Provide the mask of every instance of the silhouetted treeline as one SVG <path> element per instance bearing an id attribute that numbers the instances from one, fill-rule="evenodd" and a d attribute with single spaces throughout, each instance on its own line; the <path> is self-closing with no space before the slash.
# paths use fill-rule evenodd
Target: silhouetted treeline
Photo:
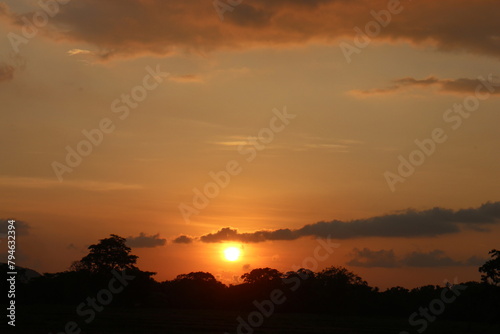
<path id="1" fill-rule="evenodd" d="M 282 273 L 274 269 L 266 268 L 255 269 L 243 276 L 244 283 L 227 286 L 217 281 L 212 274 L 204 272 L 196 272 L 180 275 L 174 280 L 158 282 L 152 278 L 153 273 L 133 269 L 126 271 L 127 275 L 135 277 L 119 293 L 113 294 L 112 307 L 156 307 L 190 309 L 223 309 L 249 311 L 256 309 L 255 302 L 260 303 L 265 300 L 280 300 L 275 305 L 275 310 L 281 312 L 327 313 L 337 315 L 360 315 L 373 316 L 377 315 L 407 317 L 414 312 L 418 312 L 420 307 L 429 308 L 433 300 L 445 300 L 445 309 L 440 318 L 463 320 L 488 321 L 500 314 L 500 287 L 488 283 L 470 282 L 446 287 L 429 285 L 409 290 L 398 286 L 382 292 L 370 286 L 356 275 L 344 268 L 331 267 L 317 273 L 302 269 L 296 272 Z M 82 270 L 50 274 L 34 278 L 27 282 L 18 282 L 17 297 L 18 304 L 64 304 L 76 306 L 86 301 L 88 297 L 95 298 L 102 289 L 107 289 L 110 281 L 115 277 L 112 273 L 94 273 Z M 434 306 L 440 306 L 437 301 Z"/>
<path id="2" fill-rule="evenodd" d="M 382 292 L 371 286 L 359 276 L 343 267 L 330 267 L 318 272 L 302 269 L 283 273 L 273 268 L 257 268 L 241 276 L 242 283 L 228 286 L 220 282 L 209 272 L 194 272 L 178 275 L 175 279 L 159 282 L 153 279 L 155 273 L 142 271 L 135 266 L 137 256 L 131 255 L 124 239 L 114 234 L 89 247 L 89 254 L 73 264 L 68 271 L 28 278 L 21 270 L 19 276 L 25 278 L 18 281 L 16 287 L 16 304 L 57 304 L 72 305 L 80 309 L 77 313 L 82 316 L 92 317 L 91 307 L 97 310 L 103 305 L 110 305 L 114 307 L 153 307 L 183 309 L 221 309 L 251 311 L 265 304 L 275 312 L 323 313 L 338 315 L 411 317 L 416 311 L 419 317 L 430 319 L 436 314 L 445 319 L 476 321 L 498 321 L 500 312 L 500 251 L 491 250 L 492 258 L 478 269 L 483 274 L 481 283 L 471 282 L 441 286 L 428 285 L 410 290 L 400 287 L 394 287 Z M 5 283 L 7 268 L 1 265 L 0 279 Z"/>

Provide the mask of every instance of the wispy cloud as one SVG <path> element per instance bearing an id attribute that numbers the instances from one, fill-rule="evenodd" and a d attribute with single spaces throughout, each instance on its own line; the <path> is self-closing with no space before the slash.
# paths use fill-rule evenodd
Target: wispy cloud
<path id="1" fill-rule="evenodd" d="M 89 50 L 81 49 L 72 49 L 66 52 L 71 56 L 85 54 L 93 54 L 93 52 Z"/>
<path id="2" fill-rule="evenodd" d="M 203 77 L 201 75 L 193 74 L 187 74 L 185 75 L 180 75 L 174 76 L 176 75 L 170 76 L 169 75 L 168 80 L 179 83 L 203 83 L 204 81 Z"/>
<path id="3" fill-rule="evenodd" d="M 295 151 L 325 150 L 329 152 L 336 152 L 345 153 L 350 151 L 354 147 L 363 144 L 361 141 L 350 139 L 327 138 L 302 134 L 298 134 L 295 138 L 291 138 L 287 144 L 282 142 L 275 144 L 269 145 L 268 149 L 277 149 Z M 236 135 L 232 136 L 226 136 L 217 140 L 209 141 L 208 144 L 217 145 L 219 150 L 235 150 L 240 146 L 253 146 L 258 139 L 258 137 L 252 136 L 241 136 Z"/>
<path id="4" fill-rule="evenodd" d="M 76 181 L 68 181 L 60 182 L 51 178 L 19 177 L 0 176 L 0 186 L 4 187 L 25 188 L 55 188 L 68 187 L 77 188 L 88 191 L 106 191 L 129 190 L 141 189 L 143 186 L 132 184 L 126 184 L 114 182 L 108 182 L 84 180 Z"/>
<path id="5" fill-rule="evenodd" d="M 483 264 L 486 260 L 474 256 L 464 260 L 456 260 L 446 255 L 444 251 L 438 249 L 426 252 L 415 251 L 407 254 L 401 258 L 397 258 L 393 250 L 384 250 L 384 249 L 376 251 L 365 248 L 361 250 L 353 249 L 352 258 L 346 265 L 361 267 L 372 268 L 376 267 L 383 268 L 410 267 L 440 267 L 463 266 L 477 266 Z"/>
<path id="6" fill-rule="evenodd" d="M 348 93 L 357 97 L 367 97 L 371 96 L 392 94 L 400 92 L 406 92 L 416 87 L 419 88 L 432 88 L 440 94 L 457 94 L 461 95 L 466 94 L 474 94 L 478 86 L 483 86 L 483 80 L 466 78 L 452 79 L 441 79 L 431 76 L 424 79 L 418 79 L 411 77 L 407 77 L 393 80 L 392 84 L 385 88 L 376 88 L 365 90 L 352 90 Z M 488 79 L 489 84 L 494 87 L 500 86 L 500 81 L 490 75 Z M 500 95 L 500 90 L 490 91 L 494 95 Z"/>

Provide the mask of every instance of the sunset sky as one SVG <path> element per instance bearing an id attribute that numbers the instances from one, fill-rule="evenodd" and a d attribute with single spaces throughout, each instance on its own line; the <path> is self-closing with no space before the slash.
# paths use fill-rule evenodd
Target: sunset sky
<path id="1" fill-rule="evenodd" d="M 208 271 L 225 283 L 238 283 L 238 277 L 254 268 L 271 267 L 284 272 L 306 266 L 317 271 L 330 266 L 346 266 L 376 287 L 442 284 L 444 280 L 479 280 L 478 268 L 488 257 L 488 251 L 500 247 L 500 130 L 500 2 L 491 0 L 415 0 L 411 1 L 273 0 L 214 1 L 210 0 L 43 0 L 20 0 L 0 1 L 0 128 L 2 160 L 0 167 L 0 219 L 17 219 L 17 264 L 43 272 L 62 271 L 88 253 L 87 247 L 112 233 L 128 238 L 142 270 L 155 271 L 159 281 L 194 271 Z M 242 250 L 237 261 L 226 261 L 223 250 L 230 246 Z M 337 246 L 328 253 L 325 244 Z M 0 245 L 5 255 L 5 237 Z"/>

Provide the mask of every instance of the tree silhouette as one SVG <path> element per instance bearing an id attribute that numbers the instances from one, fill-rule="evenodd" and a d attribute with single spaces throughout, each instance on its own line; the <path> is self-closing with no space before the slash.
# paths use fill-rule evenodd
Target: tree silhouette
<path id="1" fill-rule="evenodd" d="M 491 254 L 492 259 L 489 260 L 483 265 L 479 268 L 479 272 L 483 273 L 481 276 L 481 280 L 486 283 L 490 283 L 496 285 L 500 285 L 500 250 L 493 249 L 488 253 Z"/>
<path id="2" fill-rule="evenodd" d="M 138 269 L 134 266 L 137 260 L 137 256 L 133 255 L 129 255 L 132 249 L 125 244 L 126 239 L 112 233 L 109 238 L 101 239 L 98 244 L 94 244 L 88 247 L 90 251 L 89 254 L 84 257 L 79 261 L 73 263 L 70 268 L 74 271 L 80 271 L 85 270 L 94 273 L 98 273 L 109 272 L 113 270 L 121 271 L 128 269 Z"/>
<path id="3" fill-rule="evenodd" d="M 355 274 L 347 269 L 343 267 L 336 267 L 332 266 L 332 267 L 327 268 L 322 271 L 317 275 L 319 280 L 323 282 L 324 285 L 332 285 L 341 286 L 354 285 L 367 286 L 367 282 L 365 281 L 359 276 Z"/>
<path id="4" fill-rule="evenodd" d="M 255 284 L 281 281 L 283 274 L 277 270 L 268 267 L 262 268 L 253 269 L 250 273 L 246 273 L 241 276 L 244 282 L 251 284 Z"/>
<path id="5" fill-rule="evenodd" d="M 218 281 L 216 279 L 211 273 L 205 272 L 200 272 L 202 271 L 198 272 L 192 272 L 188 274 L 181 274 L 177 276 L 175 280 L 187 280 L 201 282 L 209 282 L 213 283 Z"/>

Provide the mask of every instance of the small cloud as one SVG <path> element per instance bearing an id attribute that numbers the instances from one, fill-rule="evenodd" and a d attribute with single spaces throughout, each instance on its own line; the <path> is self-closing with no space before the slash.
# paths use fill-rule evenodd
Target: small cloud
<path id="1" fill-rule="evenodd" d="M 212 144 L 223 146 L 244 146 L 248 145 L 248 142 L 243 140 L 239 141 L 235 140 L 236 141 L 225 141 L 215 142 Z"/>
<path id="2" fill-rule="evenodd" d="M 71 56 L 83 54 L 93 54 L 93 52 L 89 50 L 79 49 L 72 49 L 66 52 Z"/>
<path id="3" fill-rule="evenodd" d="M 66 248 L 69 250 L 75 250 L 78 248 L 72 243 L 70 243 Z"/>
<path id="4" fill-rule="evenodd" d="M 151 248 L 165 245 L 166 241 L 166 239 L 162 238 L 160 238 L 159 233 L 154 235 L 148 236 L 145 233 L 141 232 L 139 236 L 135 237 L 128 237 L 126 238 L 128 246 L 138 248 Z"/>
<path id="5" fill-rule="evenodd" d="M 5 82 L 13 80 L 14 76 L 16 72 L 25 68 L 26 64 L 26 60 L 22 57 L 18 55 L 9 56 L 7 61 L 0 61 L 0 82 Z"/>
<path id="6" fill-rule="evenodd" d="M 372 267 L 379 267 L 390 268 L 399 267 L 399 265 L 393 250 L 385 250 L 373 251 L 367 248 L 360 250 L 356 248 L 353 251 L 353 259 L 346 263 L 352 266 L 371 268 Z"/>
<path id="7" fill-rule="evenodd" d="M 441 250 L 434 250 L 427 253 L 423 252 L 413 252 L 407 255 L 402 261 L 404 265 L 412 267 L 439 267 L 460 266 L 464 264 L 451 258 L 447 256 L 445 256 L 445 252 Z"/>
<path id="8" fill-rule="evenodd" d="M 192 243 L 193 242 L 193 238 L 189 237 L 185 235 L 181 235 L 172 241 L 173 243 L 188 244 Z"/>
<path id="9" fill-rule="evenodd" d="M 242 270 L 245 270 L 246 271 L 250 269 L 251 267 L 251 265 L 250 264 L 246 264 L 242 266 Z"/>
<path id="10" fill-rule="evenodd" d="M 15 68 L 11 65 L 9 65 L 4 63 L 0 63 L 0 82 L 4 81 L 8 81 L 12 80 L 14 76 Z"/>
<path id="11" fill-rule="evenodd" d="M 169 80 L 179 83 L 200 83 L 204 82 L 203 77 L 199 75 L 191 74 L 187 74 L 185 75 L 173 76 L 169 76 Z"/>
<path id="12" fill-rule="evenodd" d="M 24 221 L 20 220 L 17 220 L 13 218 L 0 218 L 0 238 L 6 238 L 7 236 L 8 228 L 9 224 L 8 221 L 11 220 L 15 220 L 14 224 L 16 233 L 16 235 L 28 235 L 29 233 L 30 228 L 31 228 L 29 224 Z"/>
<path id="13" fill-rule="evenodd" d="M 465 261 L 465 265 L 472 266 L 480 266 L 482 265 L 490 259 L 485 258 L 481 258 L 477 256 L 473 256 L 471 257 Z"/>

